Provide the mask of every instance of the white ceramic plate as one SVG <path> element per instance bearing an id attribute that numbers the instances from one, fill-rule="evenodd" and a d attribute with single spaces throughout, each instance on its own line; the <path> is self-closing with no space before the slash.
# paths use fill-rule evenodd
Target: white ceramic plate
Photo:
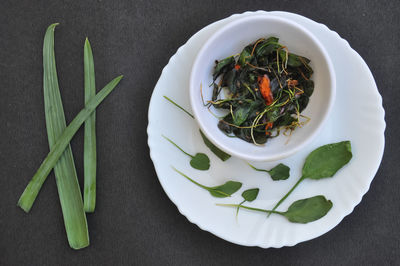
<path id="1" fill-rule="evenodd" d="M 289 246 L 320 236 L 335 227 L 360 202 L 363 195 L 367 192 L 380 164 L 383 153 L 385 124 L 381 98 L 369 68 L 360 56 L 340 36 L 323 25 L 298 15 L 285 12 L 268 12 L 274 15 L 291 19 L 304 26 L 316 36 L 330 54 L 335 69 L 337 80 L 337 96 L 332 112 L 320 134 L 307 148 L 281 161 L 291 167 L 291 177 L 285 181 L 272 181 L 268 175 L 250 169 L 244 161 L 232 157 L 224 163 L 208 150 L 201 139 L 196 122 L 186 114 L 164 99 L 163 95 L 170 97 L 190 111 L 189 94 L 189 75 L 194 58 L 203 44 L 212 33 L 230 21 L 246 16 L 266 13 L 263 11 L 235 15 L 209 25 L 190 38 L 186 44 L 180 47 L 164 69 L 153 93 L 149 108 L 148 141 L 150 152 L 160 183 L 168 196 L 187 219 L 201 228 L 233 243 L 249 246 L 259 246 L 263 248 Z M 237 219 L 235 219 L 235 209 L 215 206 L 216 203 L 237 203 L 241 201 L 241 192 L 249 188 L 260 187 L 260 193 L 257 199 L 248 205 L 261 208 L 269 208 L 277 202 L 299 178 L 305 157 L 314 149 L 320 145 L 349 139 L 352 143 L 353 157 L 350 163 L 341 170 L 332 178 L 317 181 L 305 180 L 277 210 L 285 210 L 295 200 L 322 194 L 333 202 L 333 207 L 327 215 L 321 219 L 307 224 L 296 224 L 288 222 L 284 217 L 273 215 L 267 219 L 264 214 L 241 210 Z M 202 184 L 210 186 L 218 185 L 230 180 L 236 180 L 243 183 L 241 190 L 229 198 L 222 199 L 214 198 L 206 191 L 196 186 L 175 172 L 170 166 L 174 166 Z M 208 154 L 211 160 L 211 168 L 207 171 L 198 171 L 189 166 L 189 158 L 161 137 L 161 133 L 171 138 L 189 153 L 203 152 Z M 258 167 L 268 169 L 279 163 L 253 163 Z"/>

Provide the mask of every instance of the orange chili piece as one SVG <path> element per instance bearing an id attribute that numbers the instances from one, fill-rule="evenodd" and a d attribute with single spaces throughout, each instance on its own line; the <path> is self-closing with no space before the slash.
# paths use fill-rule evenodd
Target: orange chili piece
<path id="1" fill-rule="evenodd" d="M 260 75 L 258 78 L 259 89 L 260 91 L 262 96 L 266 102 L 267 106 L 268 105 L 272 104 L 273 100 L 273 96 L 270 87 L 270 80 L 266 74 L 265 75 L 261 77 Z"/>
<path id="2" fill-rule="evenodd" d="M 296 80 L 288 80 L 288 82 L 287 83 L 289 87 L 294 87 L 298 85 L 298 81 Z"/>
<path id="3" fill-rule="evenodd" d="M 239 70 L 240 69 L 240 65 L 238 64 L 236 64 L 234 68 L 236 69 L 234 70 Z"/>
<path id="4" fill-rule="evenodd" d="M 273 122 L 268 122 L 266 125 L 265 130 L 266 132 L 265 133 L 266 135 L 270 135 L 271 133 L 267 131 L 269 129 L 273 127 Z"/>

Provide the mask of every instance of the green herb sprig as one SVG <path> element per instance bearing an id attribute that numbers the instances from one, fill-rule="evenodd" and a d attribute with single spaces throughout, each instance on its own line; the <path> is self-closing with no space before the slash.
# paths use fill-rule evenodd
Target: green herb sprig
<path id="1" fill-rule="evenodd" d="M 285 180 L 289 178 L 290 174 L 290 168 L 284 164 L 280 163 L 271 169 L 269 170 L 261 169 L 257 168 L 249 163 L 247 163 L 251 168 L 257 171 L 260 171 L 269 173 L 269 174 L 274 181 L 281 180 Z"/>
<path id="2" fill-rule="evenodd" d="M 204 134 L 201 130 L 199 130 L 204 143 L 215 155 L 223 161 L 229 160 L 228 159 L 232 156 L 228 154 L 221 150 L 212 143 Z M 189 112 L 181 106 L 167 96 L 163 96 L 165 99 L 183 111 L 193 119 L 194 119 L 194 116 Z"/>
<path id="3" fill-rule="evenodd" d="M 208 191 L 212 196 L 220 198 L 230 197 L 231 195 L 237 191 L 242 187 L 242 183 L 235 181 L 227 181 L 227 182 L 223 184 L 218 186 L 212 187 L 205 186 L 195 181 L 191 178 L 189 177 L 185 174 L 173 167 L 172 167 L 175 171 L 193 183 L 202 188 Z"/>
<path id="4" fill-rule="evenodd" d="M 192 155 L 186 152 L 181 148 L 174 142 L 166 136 L 162 135 L 163 139 L 164 138 L 172 144 L 186 155 L 190 157 L 191 157 L 190 164 L 193 168 L 200 170 L 208 170 L 210 167 L 210 162 L 209 158 L 206 154 L 202 153 L 197 153 L 194 155 Z"/>
<path id="5" fill-rule="evenodd" d="M 325 216 L 329 212 L 333 205 L 331 201 L 326 199 L 323 195 L 319 195 L 313 197 L 300 200 L 294 202 L 290 206 L 286 212 L 281 212 L 273 210 L 270 210 L 255 208 L 238 204 L 217 204 L 217 206 L 221 206 L 239 208 L 271 214 L 271 213 L 281 215 L 287 218 L 291 222 L 296 223 L 300 223 L 304 224 L 315 221 Z"/>
<path id="6" fill-rule="evenodd" d="M 303 180 L 308 179 L 318 180 L 324 178 L 332 177 L 339 170 L 350 161 L 352 157 L 351 146 L 350 141 L 344 141 L 336 143 L 328 144 L 320 147 L 311 152 L 307 157 L 304 164 L 301 177 L 289 191 L 274 207 L 271 211 L 268 216 L 275 211 L 280 204 L 286 199 Z"/>

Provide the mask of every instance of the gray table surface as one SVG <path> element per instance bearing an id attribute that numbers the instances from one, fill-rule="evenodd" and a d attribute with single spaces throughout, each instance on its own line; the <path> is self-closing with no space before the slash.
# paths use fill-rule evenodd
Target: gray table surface
<path id="1" fill-rule="evenodd" d="M 248 265 L 400 265 L 400 240 L 399 221 L 400 199 L 399 142 L 400 126 L 398 122 L 400 92 L 399 86 L 400 1 L 209 1 L 4 1 L 0 2 L 0 202 L 0 265 Z M 322 23 L 339 33 L 364 59 L 371 69 L 383 99 L 387 122 L 385 154 L 380 168 L 368 192 L 355 210 L 330 232 L 316 239 L 287 248 L 269 249 L 242 247 L 222 240 L 192 224 L 180 214 L 161 188 L 155 173 L 147 144 L 147 110 L 151 94 L 163 68 L 174 53 L 191 36 L 206 25 L 235 13 L 258 9 L 265 10 L 282 10 L 300 14 Z M 46 181 L 30 213 L 26 214 L 15 205 L 20 194 L 48 151 L 44 115 L 42 85 L 42 42 L 46 27 L 53 22 L 61 22 L 56 31 L 55 44 L 60 85 L 67 121 L 71 121 L 83 105 L 83 40 L 87 35 L 91 41 L 95 57 L 97 84 L 102 85 L 121 72 L 125 77 L 120 85 L 98 109 L 97 122 L 98 152 L 98 201 L 96 213 L 87 215 L 92 245 L 78 252 L 70 249 L 67 242 L 53 173 Z M 83 172 L 83 132 L 81 129 L 71 142 L 81 185 Z"/>

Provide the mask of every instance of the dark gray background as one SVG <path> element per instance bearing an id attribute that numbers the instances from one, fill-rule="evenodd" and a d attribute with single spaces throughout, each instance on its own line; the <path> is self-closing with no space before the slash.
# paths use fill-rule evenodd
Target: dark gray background
<path id="1" fill-rule="evenodd" d="M 399 134 L 398 113 L 399 85 L 400 1 L 288 1 L 284 0 L 270 1 L 122 1 L 2 1 L 0 3 L 0 131 L 0 265 L 112 265 L 125 264 L 148 265 L 228 265 L 232 264 L 289 265 L 395 265 L 400 263 L 400 229 L 399 214 L 400 209 Z M 331 29 L 337 31 L 364 59 L 371 69 L 383 98 L 387 124 L 385 154 L 380 168 L 361 204 L 335 228 L 321 237 L 289 248 L 275 249 L 248 248 L 229 243 L 201 230 L 181 215 L 163 191 L 157 179 L 149 154 L 146 131 L 149 100 L 162 69 L 178 48 L 191 36 L 206 25 L 235 13 L 259 9 L 288 11 L 300 14 L 327 25 Z M 55 44 L 60 85 L 67 121 L 71 121 L 83 105 L 83 43 L 86 36 L 90 38 L 94 52 L 97 85 L 102 86 L 118 74 L 125 74 L 124 80 L 98 109 L 97 122 L 98 150 L 98 201 L 96 213 L 87 215 L 92 245 L 84 250 L 74 251 L 68 247 L 53 173 L 49 176 L 30 213 L 26 214 L 15 206 L 20 194 L 48 151 L 44 117 L 42 85 L 42 42 L 46 27 L 53 22 L 61 22 L 56 31 Z M 78 174 L 83 177 L 83 131 L 79 130 L 72 143 Z"/>

